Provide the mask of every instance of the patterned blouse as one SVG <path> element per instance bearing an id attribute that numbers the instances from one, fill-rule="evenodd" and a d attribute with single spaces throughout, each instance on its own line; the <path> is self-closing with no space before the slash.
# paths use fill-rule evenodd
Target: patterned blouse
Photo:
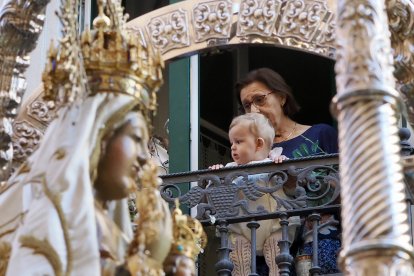
<path id="1" fill-rule="evenodd" d="M 312 126 L 308 129 L 302 134 L 292 139 L 286 141 L 273 144 L 273 148 L 278 147 L 284 148 L 282 153 L 289 158 L 297 158 L 334 153 L 338 153 L 338 138 L 337 131 L 332 127 L 326 124 L 317 124 Z"/>

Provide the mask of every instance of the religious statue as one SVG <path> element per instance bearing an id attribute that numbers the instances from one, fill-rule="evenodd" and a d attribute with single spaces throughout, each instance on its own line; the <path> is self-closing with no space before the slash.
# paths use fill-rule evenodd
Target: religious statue
<path id="1" fill-rule="evenodd" d="M 93 21 L 94 31 L 86 30 L 79 39 L 76 32 L 77 12 L 75 2 L 69 0 L 64 3 L 61 13 L 64 35 L 59 50 L 52 46 L 49 52 L 49 61 L 43 75 L 46 98 L 53 104 L 63 105 L 56 118 L 48 128 L 38 149 L 12 176 L 0 192 L 0 275 L 115 275 L 124 269 L 131 275 L 164 275 L 163 265 L 171 246 L 175 229 L 167 203 L 162 200 L 158 188 L 160 182 L 155 165 L 151 163 L 147 145 L 149 137 L 149 114 L 155 110 L 155 93 L 162 83 L 163 64 L 159 54 L 150 47 L 143 46 L 138 39 L 129 34 L 124 27 L 125 21 L 119 0 L 98 0 L 98 17 Z M 134 235 L 126 201 L 130 193 L 135 193 L 138 216 Z"/>

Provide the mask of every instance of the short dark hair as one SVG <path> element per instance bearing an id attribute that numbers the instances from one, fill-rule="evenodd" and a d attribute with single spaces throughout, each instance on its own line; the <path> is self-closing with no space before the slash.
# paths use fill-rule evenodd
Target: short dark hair
<path id="1" fill-rule="evenodd" d="M 283 109 L 284 114 L 290 117 L 299 111 L 300 107 L 296 101 L 292 93 L 290 86 L 286 84 L 285 80 L 276 72 L 271 69 L 267 68 L 259 68 L 248 73 L 245 78 L 236 83 L 235 88 L 239 103 L 241 104 L 240 94 L 242 89 L 254 82 L 259 82 L 267 86 L 272 92 L 284 97 L 285 97 L 285 103 Z"/>

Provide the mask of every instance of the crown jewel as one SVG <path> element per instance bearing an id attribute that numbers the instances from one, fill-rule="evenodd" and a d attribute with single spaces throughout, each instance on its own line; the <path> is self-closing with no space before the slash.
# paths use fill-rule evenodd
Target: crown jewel
<path id="1" fill-rule="evenodd" d="M 93 30 L 86 29 L 80 38 L 72 32 L 66 32 L 61 42 L 60 52 L 52 45 L 49 51 L 49 61 L 43 74 L 43 78 L 45 89 L 45 96 L 47 100 L 61 101 L 62 103 L 71 102 L 80 94 L 85 94 L 67 86 L 82 86 L 81 78 L 75 84 L 73 75 L 77 70 L 80 75 L 83 70 L 87 77 L 88 83 L 83 85 L 88 96 L 107 92 L 127 94 L 134 97 L 145 109 L 154 110 L 156 101 L 155 93 L 162 84 L 162 76 L 163 62 L 159 53 L 154 51 L 150 46 L 144 46 L 137 37 L 128 32 L 125 27 L 126 16 L 123 15 L 123 9 L 118 0 L 98 0 L 98 15 L 93 22 Z M 77 24 L 72 17 L 66 17 L 67 11 L 63 9 L 61 16 L 65 31 L 65 25 Z M 82 61 L 77 64 L 76 58 Z"/>
<path id="2" fill-rule="evenodd" d="M 198 220 L 194 219 L 189 216 L 183 215 L 178 205 L 178 200 L 176 200 L 176 206 L 172 214 L 173 220 L 173 241 L 170 254 L 183 255 L 194 260 L 200 252 L 202 253 L 205 246 L 207 242 L 207 238 L 205 233 L 201 224 Z"/>

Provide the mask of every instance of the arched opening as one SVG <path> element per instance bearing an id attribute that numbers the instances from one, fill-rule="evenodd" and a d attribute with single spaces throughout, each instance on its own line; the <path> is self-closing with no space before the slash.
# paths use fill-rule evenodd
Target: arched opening
<path id="1" fill-rule="evenodd" d="M 319 123 L 324 123 L 336 125 L 329 111 L 329 106 L 335 90 L 334 60 L 325 57 L 287 48 L 252 45 L 242 45 L 236 48 L 215 51 L 214 53 L 203 54 L 200 58 L 200 134 L 205 140 L 207 136 L 217 142 L 216 155 L 210 153 L 206 155 L 204 147 L 210 147 L 209 142 L 205 141 L 201 145 L 200 168 L 205 168 L 212 164 L 219 163 L 226 159 L 228 152 L 223 146 L 228 146 L 227 131 L 232 118 L 238 113 L 239 108 L 234 89 L 234 85 L 245 72 L 262 67 L 268 67 L 280 73 L 291 87 L 296 98 L 301 107 L 300 112 L 293 118 L 301 123 L 311 125 Z"/>

